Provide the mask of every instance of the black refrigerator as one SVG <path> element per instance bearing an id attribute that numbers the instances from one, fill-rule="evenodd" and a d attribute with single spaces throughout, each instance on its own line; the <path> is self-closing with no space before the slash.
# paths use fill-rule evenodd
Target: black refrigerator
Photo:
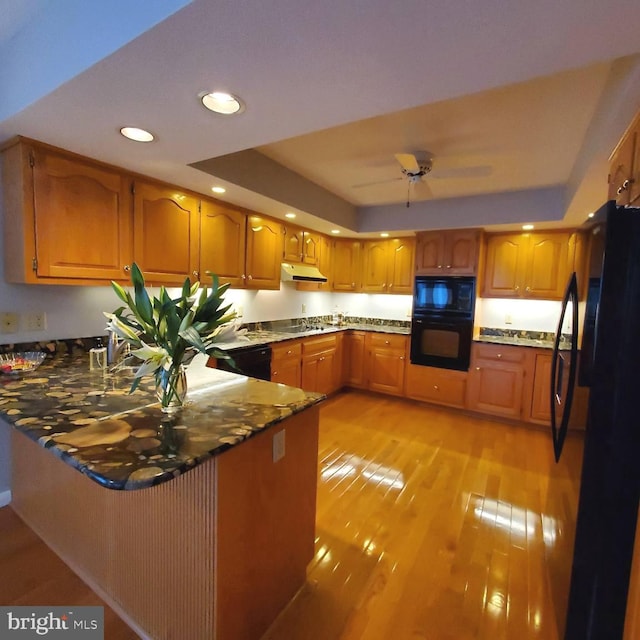
<path id="1" fill-rule="evenodd" d="M 552 410 L 551 471 L 543 523 L 549 581 L 560 638 L 567 640 L 622 640 L 640 490 L 640 209 L 619 207 L 609 201 L 594 216 L 587 229 L 590 248 L 586 305 L 579 358 L 575 354 L 577 322 L 573 322 L 571 335 L 560 337 L 561 327 L 566 327 L 568 315 L 577 320 L 577 300 L 569 292 L 576 284 L 569 282 L 554 351 L 550 395 Z M 574 381 L 590 388 L 587 423 L 584 435 L 567 432 L 566 421 L 571 408 L 571 395 Z"/>

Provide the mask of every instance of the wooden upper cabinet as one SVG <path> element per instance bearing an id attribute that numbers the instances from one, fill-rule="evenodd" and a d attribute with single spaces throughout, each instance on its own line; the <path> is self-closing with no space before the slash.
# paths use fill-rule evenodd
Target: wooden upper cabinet
<path id="1" fill-rule="evenodd" d="M 304 250 L 304 230 L 300 228 L 294 227 L 286 224 L 283 229 L 284 238 L 283 245 L 283 261 L 288 262 L 298 263 L 302 262 Z"/>
<path id="2" fill-rule="evenodd" d="M 320 282 L 302 281 L 296 282 L 296 289 L 307 291 L 328 291 L 332 290 L 333 271 L 332 258 L 332 240 L 325 236 L 318 234 L 305 234 L 305 239 L 309 237 L 313 237 L 313 249 L 316 253 L 317 259 L 316 265 L 321 274 L 327 278 L 327 282 Z"/>
<path id="3" fill-rule="evenodd" d="M 543 232 L 527 234 L 493 234 L 487 237 L 487 245 L 485 271 L 482 293 L 484 297 L 547 299 L 562 299 L 572 262 L 570 260 L 570 232 Z"/>
<path id="4" fill-rule="evenodd" d="M 399 239 L 363 241 L 362 275 L 362 285 L 361 290 L 366 292 L 411 294 L 413 286 L 413 273 L 415 242 L 413 238 L 403 238 Z"/>
<path id="5" fill-rule="evenodd" d="M 181 193 L 168 185 L 136 181 L 134 196 L 134 259 L 143 272 L 150 284 L 181 284 L 187 276 L 192 279 L 199 279 L 199 200 L 193 196 Z"/>
<path id="6" fill-rule="evenodd" d="M 201 204 L 200 227 L 200 278 L 205 282 L 210 281 L 205 272 L 209 271 L 219 276 L 220 283 L 230 283 L 232 287 L 243 287 L 245 278 L 245 254 L 247 215 L 242 211 L 221 203 L 207 200 L 203 200 Z"/>
<path id="7" fill-rule="evenodd" d="M 341 239 L 334 241 L 332 248 L 333 274 L 333 290 L 338 291 L 349 291 L 351 292 L 360 291 L 361 287 L 361 253 L 362 247 L 360 242 L 356 240 Z"/>
<path id="8" fill-rule="evenodd" d="M 284 226 L 284 237 L 283 258 L 284 262 L 301 263 L 317 266 L 319 264 L 322 238 L 320 234 L 314 233 L 288 224 Z"/>
<path id="9" fill-rule="evenodd" d="M 249 215 L 247 221 L 246 266 L 246 287 L 256 289 L 279 289 L 281 276 L 282 238 L 283 238 L 282 225 L 277 221 L 255 215 Z"/>
<path id="10" fill-rule="evenodd" d="M 416 257 L 416 275 L 475 275 L 477 271 L 481 231 L 477 229 L 461 229 L 459 230 L 437 231 L 422 232 L 417 234 Z"/>
<path id="11" fill-rule="evenodd" d="M 5 236 L 5 278 L 11 282 L 61 282 L 79 283 L 128 279 L 125 268 L 132 260 L 132 238 L 130 181 L 119 171 L 76 156 L 20 140 L 3 152 Z"/>
<path id="12" fill-rule="evenodd" d="M 362 280 L 361 291 L 368 292 L 386 293 L 388 284 L 387 279 L 388 248 L 387 241 L 383 240 L 377 241 L 363 241 L 362 266 Z"/>
<path id="13" fill-rule="evenodd" d="M 413 290 L 414 274 L 415 249 L 416 243 L 414 238 L 400 238 L 388 241 L 389 247 L 388 269 L 389 293 L 404 294 L 411 294 Z"/>
<path id="14" fill-rule="evenodd" d="M 618 205 L 627 205 L 635 202 L 640 196 L 640 112 L 629 127 L 615 149 L 609 161 L 608 196 L 610 200 L 615 200 Z"/>

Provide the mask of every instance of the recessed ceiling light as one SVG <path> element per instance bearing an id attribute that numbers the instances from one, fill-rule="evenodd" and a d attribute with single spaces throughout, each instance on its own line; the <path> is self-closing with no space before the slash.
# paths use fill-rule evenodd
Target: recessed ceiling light
<path id="1" fill-rule="evenodd" d="M 526 231 L 535 229 L 533 224 L 526 224 L 522 226 L 522 229 Z"/>
<path id="2" fill-rule="evenodd" d="M 294 219 L 296 218 L 296 214 L 292 212 L 289 212 L 285 214 L 285 217 L 289 219 Z"/>
<path id="3" fill-rule="evenodd" d="M 206 108 L 216 113 L 224 115 L 232 115 L 244 111 L 244 105 L 238 97 L 228 93 L 227 92 L 207 92 L 199 94 L 200 99 Z"/>
<path id="4" fill-rule="evenodd" d="M 226 192 L 226 190 L 224 187 L 218 186 L 213 186 L 211 190 L 215 193 L 221 194 Z"/>
<path id="5" fill-rule="evenodd" d="M 385 238 L 389 237 L 389 233 L 385 232 L 381 233 L 380 232 L 380 237 Z"/>
<path id="6" fill-rule="evenodd" d="M 592 212 L 588 214 L 588 218 L 593 218 L 595 214 L 596 213 Z"/>
<path id="7" fill-rule="evenodd" d="M 154 135 L 148 131 L 140 128 L 127 126 L 120 129 L 120 133 L 125 137 L 131 140 L 139 142 L 149 142 L 154 140 Z"/>
<path id="8" fill-rule="evenodd" d="M 340 230 L 336 229 L 332 229 L 331 232 L 332 234 L 336 235 L 341 233 Z"/>

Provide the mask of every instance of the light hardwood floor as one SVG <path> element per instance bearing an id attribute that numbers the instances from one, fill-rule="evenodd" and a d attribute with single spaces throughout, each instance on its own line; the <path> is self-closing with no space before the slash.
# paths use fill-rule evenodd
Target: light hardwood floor
<path id="1" fill-rule="evenodd" d="M 557 640 L 544 575 L 544 551 L 540 516 L 544 503 L 551 458 L 549 436 L 544 432 L 479 419 L 409 401 L 354 391 L 336 395 L 321 407 L 316 555 L 308 570 L 308 581 L 268 632 L 263 640 L 407 640 L 526 639 Z M 18 519 L 9 508 L 0 509 L 0 604 L 99 604 L 99 600 Z M 107 640 L 136 638 L 110 610 L 106 610 Z"/>

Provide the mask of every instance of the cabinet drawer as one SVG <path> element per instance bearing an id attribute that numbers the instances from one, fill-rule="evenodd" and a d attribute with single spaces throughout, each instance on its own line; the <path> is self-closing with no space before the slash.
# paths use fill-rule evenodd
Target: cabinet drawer
<path id="1" fill-rule="evenodd" d="M 527 347 L 510 346 L 491 344 L 484 344 L 474 343 L 472 349 L 472 354 L 473 360 L 487 360 L 520 363 L 525 361 L 527 353 Z"/>
<path id="2" fill-rule="evenodd" d="M 465 403 L 467 380 L 467 372 L 462 372 L 415 365 L 407 365 L 405 392 L 406 396 L 413 399 L 426 401 L 444 405 L 463 408 Z"/>
<path id="3" fill-rule="evenodd" d="M 291 359 L 299 359 L 302 354 L 302 343 L 298 341 L 285 341 L 287 342 L 274 344 L 271 345 L 272 351 L 272 362 L 279 362 Z"/>
<path id="4" fill-rule="evenodd" d="M 302 343 L 302 352 L 305 356 L 317 354 L 326 351 L 335 350 L 337 346 L 337 335 L 328 335 L 326 336 L 307 338 Z"/>
<path id="5" fill-rule="evenodd" d="M 390 349 L 404 352 L 406 345 L 407 337 L 403 335 L 390 334 L 384 333 L 372 333 L 368 335 L 370 347 L 377 349 Z"/>

